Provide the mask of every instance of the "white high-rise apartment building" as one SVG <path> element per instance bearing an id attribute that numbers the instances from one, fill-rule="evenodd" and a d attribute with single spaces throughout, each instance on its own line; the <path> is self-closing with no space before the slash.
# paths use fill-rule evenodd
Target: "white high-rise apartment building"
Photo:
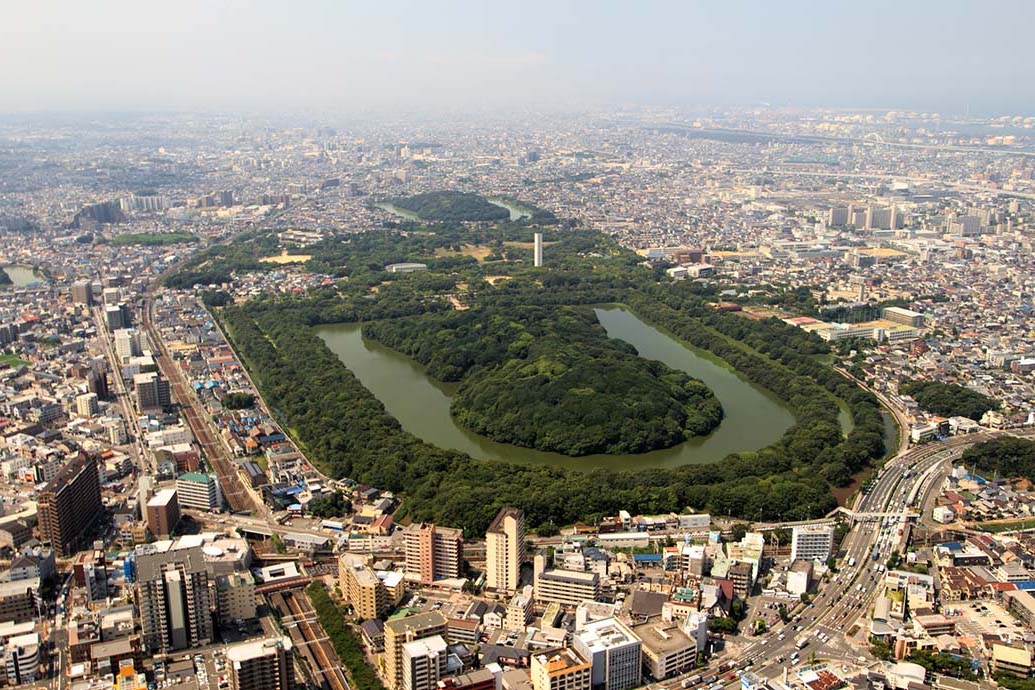
<path id="1" fill-rule="evenodd" d="M 525 528 L 523 512 L 515 508 L 506 507 L 501 509 L 490 525 L 486 534 L 486 587 L 495 591 L 512 593 L 518 590 L 520 582 L 520 570 L 525 557 Z"/>

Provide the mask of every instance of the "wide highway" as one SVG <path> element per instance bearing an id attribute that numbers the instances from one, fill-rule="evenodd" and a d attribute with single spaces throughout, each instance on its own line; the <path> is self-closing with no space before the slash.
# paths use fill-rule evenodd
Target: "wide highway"
<path id="1" fill-rule="evenodd" d="M 839 554 L 840 568 L 831 581 L 824 584 L 809 606 L 802 611 L 790 623 L 775 625 L 768 634 L 737 650 L 736 661 L 750 663 L 752 672 L 767 678 L 774 678 L 782 674 L 784 668 L 806 663 L 812 652 L 818 658 L 855 659 L 862 653 L 862 647 L 854 647 L 846 639 L 856 625 L 862 626 L 878 591 L 884 565 L 893 552 L 900 549 L 902 538 L 899 533 L 903 515 L 913 514 L 912 505 L 922 505 L 926 493 L 936 487 L 947 462 L 956 460 L 966 448 L 994 437 L 996 433 L 980 433 L 923 445 L 896 456 L 887 462 L 866 494 L 859 495 L 854 506 L 855 515 L 869 513 L 877 515 L 859 518 L 842 543 Z M 808 640 L 797 661 L 791 661 L 800 640 Z M 678 682 L 667 681 L 663 686 L 676 688 Z M 715 672 L 701 671 L 707 677 Z M 864 631 L 863 640 L 868 639 L 868 631 Z"/>

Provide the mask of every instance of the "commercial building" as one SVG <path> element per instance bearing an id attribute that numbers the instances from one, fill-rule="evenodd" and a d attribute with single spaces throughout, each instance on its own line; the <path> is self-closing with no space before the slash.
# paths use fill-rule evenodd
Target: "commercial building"
<path id="1" fill-rule="evenodd" d="M 532 618 L 533 609 L 532 590 L 532 586 L 526 586 L 523 592 L 514 595 L 508 604 L 505 611 L 503 622 L 503 629 L 516 632 L 523 632 L 527 624 Z"/>
<path id="2" fill-rule="evenodd" d="M 592 664 L 581 658 L 572 649 L 561 649 L 553 652 L 531 655 L 530 674 L 533 690 L 591 690 Z"/>
<path id="3" fill-rule="evenodd" d="M 595 600 L 600 592 L 599 574 L 592 572 L 586 572 L 555 569 L 549 569 L 536 574 L 534 589 L 535 601 L 547 603 L 555 602 L 563 606 L 576 607 L 582 602 Z"/>
<path id="4" fill-rule="evenodd" d="M 166 538 L 173 533 L 180 520 L 180 513 L 176 490 L 170 489 L 164 489 L 157 492 L 146 504 L 146 521 L 151 534 L 159 538 Z"/>
<path id="5" fill-rule="evenodd" d="M 432 690 L 436 687 L 439 680 L 447 674 L 447 662 L 448 658 L 447 643 L 441 635 L 436 635 L 404 643 L 402 650 L 402 690 Z"/>
<path id="6" fill-rule="evenodd" d="M 80 453 L 62 466 L 41 492 L 38 499 L 38 521 L 42 541 L 49 542 L 58 557 L 67 557 L 88 546 L 96 524 L 103 512 L 96 459 L 85 453 Z"/>
<path id="7" fill-rule="evenodd" d="M 834 528 L 833 524 L 821 524 L 817 525 L 800 525 L 792 527 L 791 560 L 804 560 L 824 562 L 830 558 L 833 550 Z"/>
<path id="8" fill-rule="evenodd" d="M 207 511 L 217 510 L 221 507 L 222 501 L 221 493 L 218 482 L 214 476 L 197 472 L 188 472 L 179 476 L 176 481 L 176 493 L 179 504 L 184 507 Z"/>
<path id="9" fill-rule="evenodd" d="M 460 578 L 463 574 L 463 543 L 462 530 L 438 527 L 429 523 L 413 523 L 403 531 L 405 555 L 404 571 L 407 575 L 416 579 L 425 584 L 429 584 L 436 580 Z"/>
<path id="10" fill-rule="evenodd" d="M 519 587 L 521 566 L 525 558 L 525 521 L 523 512 L 515 508 L 505 507 L 499 511 L 487 530 L 486 537 L 486 587 L 491 590 L 510 593 L 515 592 Z"/>
<path id="11" fill-rule="evenodd" d="M 633 631 L 641 641 L 642 667 L 645 674 L 655 681 L 666 679 L 686 672 L 696 667 L 698 654 L 697 642 L 685 633 L 677 623 L 656 620 L 633 627 Z"/>
<path id="12" fill-rule="evenodd" d="M 171 405 L 170 387 L 168 381 L 161 378 L 158 372 L 148 372 L 134 375 L 133 380 L 134 390 L 140 407 L 144 410 L 164 409 Z"/>
<path id="13" fill-rule="evenodd" d="M 162 653 L 207 644 L 214 639 L 208 573 L 205 566 L 202 547 L 138 554 L 136 561 L 137 592 L 143 645 L 149 653 Z"/>
<path id="14" fill-rule="evenodd" d="M 292 643 L 289 637 L 285 637 L 255 640 L 229 646 L 226 650 L 226 657 L 229 668 L 229 681 L 231 690 L 291 690 L 294 684 L 294 674 L 291 655 Z"/>
<path id="15" fill-rule="evenodd" d="M 356 616 L 363 620 L 381 618 L 390 611 L 390 599 L 388 590 L 381 580 L 371 568 L 365 564 L 364 559 L 344 552 L 339 559 L 339 583 L 346 602 L 352 606 Z"/>
<path id="16" fill-rule="evenodd" d="M 385 651 L 382 658 L 383 676 L 389 690 L 402 690 L 404 665 L 403 650 L 404 645 L 410 642 L 436 636 L 445 636 L 447 632 L 447 620 L 443 614 L 437 611 L 432 611 L 387 621 L 384 628 L 385 638 Z"/>
<path id="17" fill-rule="evenodd" d="M 574 633 L 572 644 L 582 658 L 589 660 L 592 665 L 591 687 L 600 690 L 625 690 L 639 686 L 641 681 L 641 640 L 633 631 L 615 617 L 588 623 Z"/>

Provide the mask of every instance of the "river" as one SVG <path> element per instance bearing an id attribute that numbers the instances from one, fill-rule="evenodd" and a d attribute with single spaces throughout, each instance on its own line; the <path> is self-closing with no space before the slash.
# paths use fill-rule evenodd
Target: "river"
<path id="1" fill-rule="evenodd" d="M 4 271 L 11 279 L 15 287 L 23 287 L 37 283 L 45 282 L 45 277 L 37 272 L 32 266 L 20 265 L 8 265 L 1 267 Z"/>
<path id="2" fill-rule="evenodd" d="M 460 427 L 449 413 L 451 397 L 458 385 L 438 382 L 427 375 L 419 363 L 387 347 L 362 338 L 360 324 L 338 324 L 319 327 L 316 331 L 328 346 L 401 424 L 410 433 L 438 447 L 455 449 L 481 459 L 544 464 L 580 469 L 604 468 L 635 469 L 715 462 L 734 452 L 757 450 L 778 440 L 794 422 L 793 415 L 781 401 L 769 392 L 750 383 L 722 362 L 707 353 L 690 349 L 668 335 L 643 322 L 630 312 L 618 307 L 596 308 L 597 316 L 609 335 L 632 344 L 642 356 L 658 360 L 700 379 L 710 387 L 723 405 L 725 416 L 720 426 L 709 435 L 696 438 L 671 448 L 635 455 L 594 455 L 575 458 L 496 442 Z"/>

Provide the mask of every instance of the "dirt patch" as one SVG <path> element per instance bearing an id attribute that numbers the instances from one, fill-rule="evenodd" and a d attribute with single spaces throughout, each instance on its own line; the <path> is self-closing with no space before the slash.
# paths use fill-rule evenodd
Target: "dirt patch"
<path id="1" fill-rule="evenodd" d="M 489 276 L 485 276 L 484 279 L 485 281 L 494 286 L 499 283 L 507 281 L 512 279 L 512 276 L 500 275 L 493 275 Z"/>
<path id="2" fill-rule="evenodd" d="M 299 254 L 295 255 L 289 254 L 286 248 L 280 255 L 274 256 L 264 257 L 259 260 L 265 263 L 272 263 L 281 265 L 301 263 L 305 263 L 312 259 L 312 255 Z"/>
<path id="3" fill-rule="evenodd" d="M 484 262 L 487 257 L 493 252 L 492 248 L 484 245 L 476 245 L 464 244 L 459 252 L 448 248 L 439 248 L 435 250 L 435 257 L 464 256 L 469 256 L 474 258 L 479 262 Z"/>

